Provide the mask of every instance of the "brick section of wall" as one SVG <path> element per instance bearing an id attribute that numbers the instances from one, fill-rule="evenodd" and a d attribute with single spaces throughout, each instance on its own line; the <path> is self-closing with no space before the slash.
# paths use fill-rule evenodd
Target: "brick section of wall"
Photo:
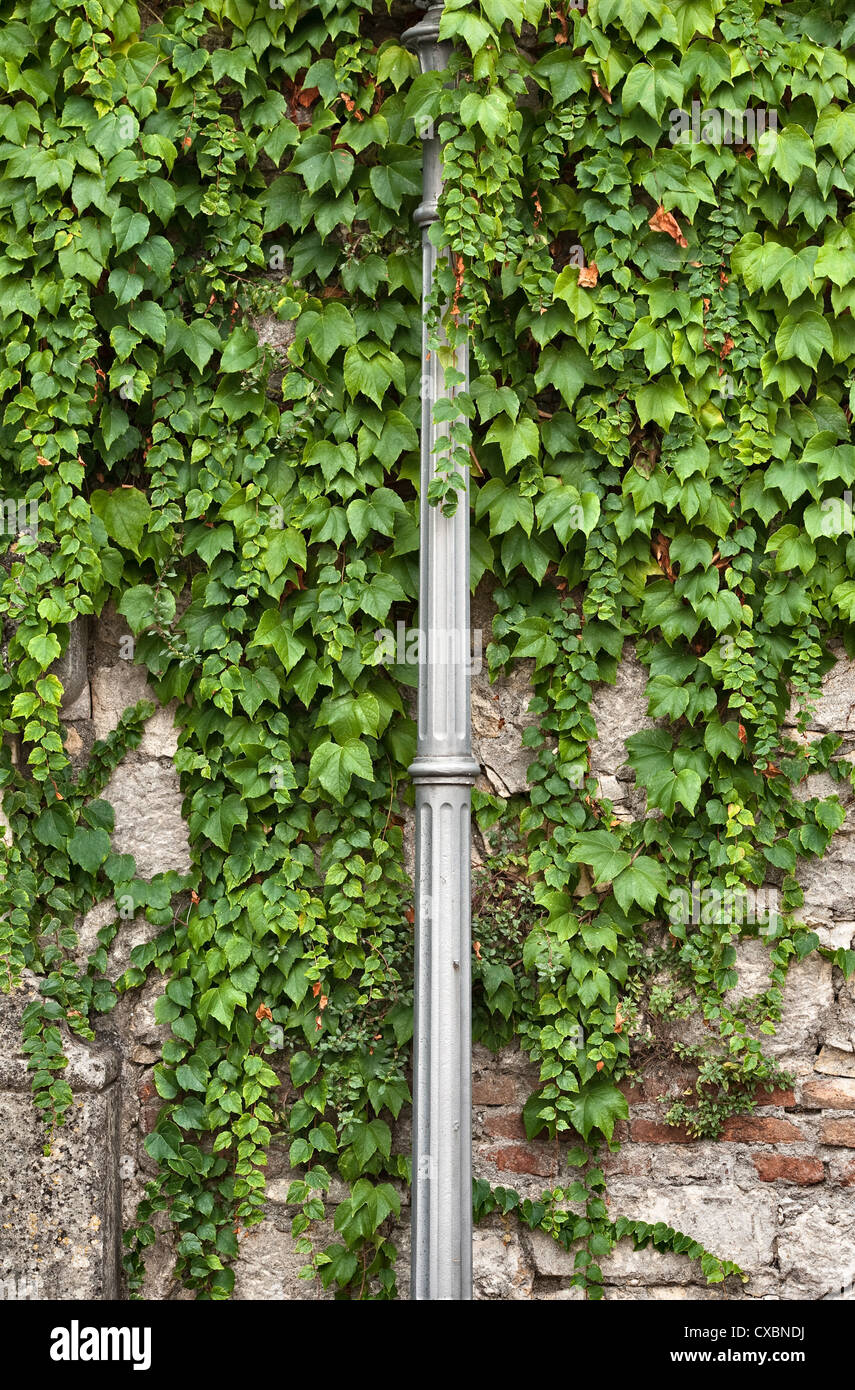
<path id="1" fill-rule="evenodd" d="M 785 1090 L 774 1088 L 768 1092 L 760 1092 L 757 1098 L 757 1107 L 770 1107 L 774 1106 L 786 1109 L 795 1107 L 796 1101 L 795 1093 L 792 1089 Z"/>
<path id="2" fill-rule="evenodd" d="M 485 1153 L 484 1157 L 493 1162 L 500 1172 L 533 1175 L 546 1178 L 556 1177 L 558 1172 L 558 1155 L 547 1146 L 532 1143 L 502 1147 Z"/>
<path id="3" fill-rule="evenodd" d="M 815 1158 L 802 1158 L 779 1154 L 753 1154 L 753 1162 L 760 1180 L 765 1182 L 782 1181 L 805 1185 L 812 1185 L 825 1181 L 825 1170 L 822 1161 Z"/>
<path id="4" fill-rule="evenodd" d="M 801 1129 L 789 1121 L 763 1116 L 750 1115 L 729 1118 L 725 1123 L 721 1138 L 725 1141 L 739 1143 L 771 1143 L 800 1141 L 805 1137 Z"/>
<path id="5" fill-rule="evenodd" d="M 674 1144 L 685 1144 L 693 1142 L 693 1138 L 683 1126 L 671 1126 L 651 1120 L 637 1119 L 631 1124 L 631 1139 L 637 1143 Z"/>

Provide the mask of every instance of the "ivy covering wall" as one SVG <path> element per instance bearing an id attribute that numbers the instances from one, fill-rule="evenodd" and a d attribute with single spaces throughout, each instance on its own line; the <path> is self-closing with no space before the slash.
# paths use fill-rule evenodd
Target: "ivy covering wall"
<path id="1" fill-rule="evenodd" d="M 797 858 L 822 854 L 843 818 L 838 799 L 794 796 L 810 770 L 849 777 L 831 736 L 808 742 L 782 730 L 793 693 L 804 730 L 837 632 L 855 653 L 852 405 L 855 277 L 855 24 L 845 0 L 592 0 L 586 10 L 537 0 L 448 0 L 441 33 L 456 44 L 449 73 L 423 76 L 399 37 L 419 11 L 352 0 L 215 0 L 165 9 L 139 0 L 24 0 L 5 6 L 0 45 L 7 96 L 0 110 L 2 611 L 0 784 L 10 828 L 0 888 L 0 939 L 7 987 L 27 968 L 42 980 L 23 1031 L 47 1142 L 72 1102 L 64 1076 L 63 1030 L 91 1039 L 95 1018 L 156 971 L 165 978 L 156 1018 L 172 1029 L 155 1077 L 164 1105 L 146 1148 L 160 1169 L 126 1235 L 129 1288 L 138 1289 L 159 1211 L 176 1227 L 178 1275 L 202 1297 L 227 1297 L 240 1233 L 263 1216 L 266 1149 L 288 1135 L 305 1272 L 348 1299 L 395 1296 L 393 1227 L 410 1161 L 393 1143 L 393 1124 L 407 1105 L 412 1010 L 412 906 L 401 845 L 414 743 L 411 666 L 385 663 L 377 629 L 416 624 L 421 255 L 412 217 L 421 189 L 420 129 L 432 121 L 444 143 L 445 187 L 438 237 L 449 253 L 435 291 L 450 338 L 471 338 L 472 382 L 439 417 L 462 417 L 432 499 L 453 508 L 460 469 L 472 465 L 474 577 L 494 590 L 490 671 L 533 660 L 530 796 L 506 801 L 476 792 L 476 812 L 494 850 L 476 932 L 476 1036 L 494 1047 L 517 1039 L 542 1070 L 525 1112 L 528 1133 L 567 1136 L 577 1180 L 534 1203 L 476 1183 L 476 1212 L 513 1211 L 577 1251 L 577 1280 L 598 1297 L 600 1257 L 621 1237 L 690 1253 L 715 1283 L 736 1271 L 686 1234 L 607 1212 L 596 1154 L 627 1110 L 619 1086 L 657 1018 L 701 1017 L 703 1039 L 674 1046 L 696 1069 L 696 1088 L 668 1117 L 706 1136 L 783 1078 L 761 1044 L 774 1029 L 789 964 L 822 947 L 800 922 Z M 112 810 L 100 794 L 152 709 L 133 708 L 75 781 L 63 743 L 57 662 L 75 621 L 115 600 L 160 699 L 178 699 L 179 769 L 194 869 L 141 881 L 132 858 L 111 850 Z M 648 669 L 652 729 L 630 739 L 630 758 L 650 813 L 619 822 L 588 771 L 593 683 L 612 680 L 628 638 Z M 691 883 L 727 902 L 772 879 L 782 890 L 782 910 L 744 923 L 720 911 L 689 921 L 672 907 Z M 731 1007 L 739 935 L 762 934 L 774 969 L 765 994 Z M 136 912 L 161 930 L 117 981 L 105 975 L 108 944 Z M 83 972 L 75 961 L 79 916 L 107 897 L 117 910 Z M 312 1238 L 333 1174 L 348 1184 L 330 1245 Z M 853 952 L 826 952 L 849 974 Z"/>

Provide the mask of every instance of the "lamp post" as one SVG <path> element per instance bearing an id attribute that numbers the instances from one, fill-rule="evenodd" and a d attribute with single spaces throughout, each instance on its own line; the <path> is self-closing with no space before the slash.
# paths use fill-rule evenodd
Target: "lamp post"
<path id="1" fill-rule="evenodd" d="M 471 788 L 480 769 L 471 751 L 469 664 L 469 534 L 468 473 L 454 516 L 448 517 L 426 499 L 436 465 L 436 446 L 448 433 L 448 425 L 434 424 L 433 404 L 445 395 L 443 368 L 436 353 L 429 352 L 427 327 L 423 325 L 420 502 L 419 677 L 417 758 L 409 770 L 416 787 L 414 1102 L 412 1216 L 412 1298 L 416 1300 L 467 1300 L 472 1298 L 471 1093 L 471 966 L 470 847 Z M 439 142 L 432 128 L 423 133 L 423 199 L 414 216 L 423 233 L 423 319 L 439 255 L 428 236 L 430 226 L 437 220 L 442 178 Z M 452 45 L 438 40 L 442 4 L 433 4 L 423 20 L 405 33 L 402 40 L 417 51 L 423 72 L 446 68 Z M 456 369 L 467 375 L 469 354 L 463 345 L 456 350 Z"/>

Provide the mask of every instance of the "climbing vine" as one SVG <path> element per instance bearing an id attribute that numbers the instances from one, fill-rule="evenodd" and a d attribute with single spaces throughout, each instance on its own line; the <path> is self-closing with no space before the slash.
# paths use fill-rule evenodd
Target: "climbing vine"
<path id="1" fill-rule="evenodd" d="M 9 829 L 2 850 L 0 941 L 7 988 L 31 971 L 40 993 L 24 1014 L 25 1043 L 47 1139 L 70 1107 L 63 1038 L 86 1037 L 123 994 L 160 979 L 156 1019 L 171 1030 L 154 1077 L 164 1106 L 145 1146 L 158 1167 L 126 1236 L 126 1270 L 135 1293 L 160 1219 L 175 1228 L 177 1276 L 202 1298 L 228 1297 L 241 1234 L 263 1216 L 266 1152 L 274 1138 L 290 1142 L 295 1237 L 309 1276 L 347 1299 L 395 1296 L 394 1222 L 410 1167 L 392 1128 L 409 1101 L 408 1048 L 412 1026 L 412 914 L 403 848 L 414 742 L 412 661 L 377 635 L 416 622 L 421 253 L 412 218 L 421 190 L 420 130 L 438 130 L 445 171 L 430 329 L 472 349 L 471 382 L 448 370 L 453 449 L 439 465 L 430 500 L 453 511 L 464 467 L 471 466 L 473 579 L 493 591 L 490 674 L 526 659 L 534 672 L 528 797 L 474 797 L 492 872 L 477 896 L 476 1035 L 494 1048 L 516 1039 L 541 1070 L 523 1115 L 530 1135 L 568 1136 L 579 1178 L 535 1203 L 477 1182 L 476 1214 L 513 1214 L 576 1250 L 576 1282 L 600 1296 L 599 1260 L 619 1238 L 689 1253 L 714 1283 L 740 1271 L 679 1232 L 608 1213 L 599 1155 L 627 1110 L 619 1084 L 654 1041 L 693 1068 L 696 1082 L 667 1118 L 705 1136 L 784 1078 L 762 1043 L 776 1028 L 789 964 L 819 949 L 848 975 L 854 953 L 825 950 L 799 919 L 798 859 L 823 854 L 844 817 L 838 798 L 807 795 L 809 773 L 851 778 L 835 738 L 807 736 L 833 634 L 855 655 L 852 414 L 855 271 L 855 25 L 844 0 L 591 0 L 587 7 L 534 0 L 448 0 L 441 31 L 455 45 L 447 72 L 423 75 L 399 36 L 420 14 L 399 0 L 214 0 L 172 7 L 132 0 L 33 0 L 5 5 L 0 47 L 8 94 L 0 107 L 2 610 L 0 786 Z M 123 616 L 159 699 L 177 701 L 177 756 L 193 867 L 143 881 L 131 856 L 112 851 L 113 811 L 102 793 L 152 711 L 141 704 L 72 772 L 56 669 L 73 625 L 111 601 Z M 649 724 L 627 743 L 642 815 L 618 814 L 591 768 L 594 687 L 612 681 L 629 640 L 646 669 Z M 735 1005 L 739 937 L 761 935 L 771 956 L 768 989 Z M 108 972 L 109 944 L 138 913 L 156 929 L 117 979 Z M 109 899 L 117 910 L 85 961 L 76 931 L 86 910 Z M 334 1178 L 345 1183 L 330 1241 L 317 1234 Z M 770 883 L 779 891 L 771 909 L 739 911 Z"/>

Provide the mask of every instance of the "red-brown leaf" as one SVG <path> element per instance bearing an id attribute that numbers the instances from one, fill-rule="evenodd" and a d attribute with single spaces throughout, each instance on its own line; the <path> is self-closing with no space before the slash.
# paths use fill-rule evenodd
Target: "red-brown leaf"
<path id="1" fill-rule="evenodd" d="M 673 215 L 665 210 L 661 203 L 650 219 L 648 224 L 652 230 L 662 232 L 672 237 L 679 246 L 685 248 L 687 243 L 678 223 Z"/>

